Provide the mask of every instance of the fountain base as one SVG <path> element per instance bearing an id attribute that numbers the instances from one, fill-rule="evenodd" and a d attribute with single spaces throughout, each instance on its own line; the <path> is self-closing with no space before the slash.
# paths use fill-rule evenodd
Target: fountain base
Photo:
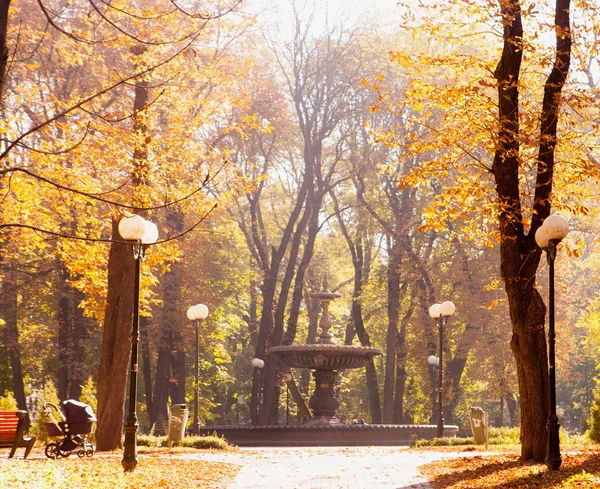
<path id="1" fill-rule="evenodd" d="M 203 426 L 200 430 L 200 436 L 216 435 L 225 438 L 229 443 L 239 446 L 254 447 L 269 446 L 407 446 L 416 439 L 426 439 L 430 440 L 436 437 L 437 425 L 406 425 L 364 424 L 350 425 L 338 423 L 329 423 L 325 425 L 262 426 Z M 457 435 L 459 428 L 454 425 L 445 425 L 444 430 L 444 436 L 453 437 Z"/>

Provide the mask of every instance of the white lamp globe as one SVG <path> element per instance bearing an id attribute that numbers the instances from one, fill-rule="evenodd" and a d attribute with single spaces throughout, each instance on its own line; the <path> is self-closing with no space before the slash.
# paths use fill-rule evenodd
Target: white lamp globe
<path id="1" fill-rule="evenodd" d="M 204 319 L 208 316 L 209 310 L 207 306 L 203 304 L 196 304 L 198 305 L 194 306 L 196 309 L 196 319 Z"/>
<path id="2" fill-rule="evenodd" d="M 188 319 L 190 320 L 194 320 L 196 319 L 195 314 L 195 306 L 190 306 L 187 310 L 186 314 Z"/>
<path id="3" fill-rule="evenodd" d="M 545 234 L 552 240 L 560 240 L 564 238 L 568 235 L 569 231 L 569 226 L 567 220 L 563 217 L 559 215 L 555 214 L 548 217 L 544 222 L 542 226 L 545 230 Z"/>
<path id="4" fill-rule="evenodd" d="M 152 244 L 157 242 L 158 236 L 158 230 L 157 226 L 153 223 L 149 221 L 145 221 L 145 231 L 141 239 L 143 244 Z"/>
<path id="5" fill-rule="evenodd" d="M 450 301 L 446 301 L 441 304 L 440 311 L 442 316 L 452 316 L 455 312 L 455 305 Z"/>
<path id="6" fill-rule="evenodd" d="M 137 215 L 130 215 L 122 218 L 118 225 L 118 229 L 119 233 L 123 239 L 128 240 L 133 240 L 138 241 L 142 239 L 146 230 L 145 221 L 141 216 Z"/>
<path id="7" fill-rule="evenodd" d="M 251 363 L 253 367 L 258 368 L 260 369 L 264 367 L 264 362 L 263 360 L 258 358 L 254 358 Z"/>
<path id="8" fill-rule="evenodd" d="M 441 304 L 433 304 L 429 309 L 429 316 L 435 319 L 439 318 L 441 314 Z"/>
<path id="9" fill-rule="evenodd" d="M 434 355 L 430 355 L 428 358 L 428 363 L 431 365 L 439 366 L 439 359 L 438 357 Z"/>
<path id="10" fill-rule="evenodd" d="M 548 248 L 549 238 L 543 225 L 537 229 L 537 230 L 535 234 L 535 240 L 537 244 L 540 248 L 544 249 Z"/>

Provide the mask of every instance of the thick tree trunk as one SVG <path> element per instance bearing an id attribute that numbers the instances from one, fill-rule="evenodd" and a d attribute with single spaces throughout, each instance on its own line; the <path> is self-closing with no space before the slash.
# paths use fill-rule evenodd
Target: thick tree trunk
<path id="1" fill-rule="evenodd" d="M 171 265 L 171 271 L 164 276 L 162 327 L 170 331 L 172 340 L 170 352 L 170 383 L 171 403 L 185 403 L 185 391 L 186 369 L 185 360 L 186 352 L 183 328 L 188 327 L 189 323 L 182 312 L 186 309 L 183 304 L 182 294 L 183 282 L 182 278 L 184 266 L 183 262 L 176 262 Z M 180 234 L 184 228 L 183 214 L 179 212 L 170 212 L 167 218 L 168 229 L 173 234 Z"/>
<path id="2" fill-rule="evenodd" d="M 135 260 L 132 253 L 131 246 L 113 241 L 110 248 L 108 264 L 108 286 L 107 303 L 105 315 L 101 356 L 97 382 L 98 412 L 97 417 L 96 444 L 99 451 L 113 450 L 120 446 L 124 419 L 124 405 L 131 348 L 131 337 L 133 314 Z M 118 219 L 112 219 L 112 239 L 122 241 L 118 232 Z"/>
<path id="3" fill-rule="evenodd" d="M 541 253 L 534 240 L 535 232 L 550 211 L 557 125 L 559 114 L 560 94 L 569 70 L 571 48 L 570 19 L 570 0 L 556 0 L 555 24 L 556 52 L 554 65 L 546 81 L 540 119 L 540 140 L 533 210 L 530 230 L 526 236 L 520 197 L 519 96 L 519 79 L 523 50 L 523 30 L 519 0 L 500 1 L 503 16 L 504 42 L 502 55 L 494 74 L 498 84 L 499 129 L 497 138 L 498 142 L 492 169 L 495 178 L 499 209 L 501 272 L 508 298 L 513 329 L 511 347 L 516 360 L 521 408 L 521 458 L 541 462 L 545 460 L 547 440 L 546 424 L 548 412 L 548 363 L 544 328 L 545 306 L 535 285 L 535 277 Z"/>
<path id="4" fill-rule="evenodd" d="M 1 99 L 4 92 L 4 88 L 6 80 L 6 74 L 9 55 L 8 49 L 6 44 L 8 29 L 10 0 L 0 0 L 0 108 L 2 105 Z"/>
<path id="5" fill-rule="evenodd" d="M 58 272 L 59 280 L 58 285 L 59 289 L 58 312 L 57 318 L 58 326 L 58 344 L 57 353 L 58 365 L 57 382 L 58 398 L 62 401 L 66 400 L 68 396 L 69 378 L 71 350 L 72 346 L 70 343 L 72 326 L 72 302 L 70 298 L 71 289 L 68 284 L 69 275 L 63 263 L 58 259 Z"/>
<path id="6" fill-rule="evenodd" d="M 88 337 L 88 329 L 89 319 L 84 316 L 83 309 L 78 306 L 84 298 L 84 293 L 76 289 L 72 289 L 71 298 L 72 296 L 73 320 L 73 324 L 71 364 L 69 391 L 69 398 L 78 400 L 82 392 L 82 387 L 85 382 L 86 365 L 85 363 L 86 341 Z"/>
<path id="7" fill-rule="evenodd" d="M 168 402 L 171 372 L 172 331 L 164 327 L 160 338 L 153 396 L 153 411 L 150 417 L 150 426 L 155 435 L 163 435 L 166 433 L 168 418 Z"/>
<path id="8" fill-rule="evenodd" d="M 395 391 L 393 417 L 393 423 L 399 424 L 404 422 L 404 398 L 406 378 L 406 365 L 407 359 L 406 336 L 409 322 L 413 313 L 414 307 L 411 303 L 411 306 L 403 317 L 398 334 L 396 348 L 396 370 Z"/>
<path id="9" fill-rule="evenodd" d="M 2 266 L 3 275 L 0 300 L 0 317 L 5 321 L 4 330 L 4 340 L 12 372 L 13 393 L 19 409 L 26 410 L 27 408 L 24 386 L 19 339 L 18 322 L 18 291 L 16 274 L 16 270 L 13 261 L 5 258 L 0 263 Z"/>
<path id="10" fill-rule="evenodd" d="M 149 318 L 145 316 L 140 316 L 140 343 L 142 371 L 144 382 L 144 386 L 146 406 L 149 420 L 149 429 L 151 429 L 154 423 L 154 417 L 152 378 L 152 368 L 148 333 L 150 326 L 150 322 Z"/>
<path id="11" fill-rule="evenodd" d="M 396 362 L 396 349 L 398 333 L 399 312 L 400 280 L 398 272 L 401 261 L 401 252 L 398 240 L 392 237 L 388 238 L 389 261 L 387 267 L 388 298 L 387 299 L 388 321 L 386 340 L 386 352 L 385 369 L 384 392 L 384 403 L 383 422 L 387 424 L 393 423 L 395 384 Z"/>

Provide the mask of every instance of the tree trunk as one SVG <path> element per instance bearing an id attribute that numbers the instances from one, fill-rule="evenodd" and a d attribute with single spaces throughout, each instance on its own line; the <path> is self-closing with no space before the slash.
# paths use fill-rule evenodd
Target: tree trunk
<path id="1" fill-rule="evenodd" d="M 57 350 L 58 368 L 57 378 L 58 384 L 57 388 L 59 400 L 63 401 L 67 399 L 68 395 L 71 350 L 73 346 L 70 343 L 72 320 L 72 302 L 70 298 L 71 289 L 68 284 L 69 275 L 62 261 L 58 260 L 58 283 L 59 293 L 57 323 L 58 321 L 58 346 Z"/>
<path id="2" fill-rule="evenodd" d="M 104 322 L 102 348 L 97 382 L 98 404 L 96 443 L 98 451 L 114 450 L 121 445 L 121 440 L 124 416 L 124 404 L 127 384 L 128 368 L 132 346 L 131 339 L 133 312 L 135 260 L 130 246 L 115 241 L 122 241 L 118 231 L 118 219 L 112 218 L 112 240 L 108 263 L 108 285 L 107 303 Z"/>
<path id="3" fill-rule="evenodd" d="M 398 424 L 404 422 L 404 398 L 406 377 L 406 363 L 407 359 L 406 336 L 409 322 L 412 316 L 414 307 L 412 303 L 404 316 L 403 316 L 398 335 L 396 347 L 396 372 L 395 391 L 393 417 L 393 423 Z"/>
<path id="4" fill-rule="evenodd" d="M 492 170 L 495 179 L 499 210 L 501 272 L 508 298 L 513 332 L 511 347 L 516 360 L 521 408 L 521 458 L 541 462 L 545 460 L 547 440 L 546 422 L 548 413 L 548 363 L 544 325 L 546 307 L 535 285 L 535 277 L 541 253 L 534 240 L 535 233 L 550 211 L 557 125 L 559 117 L 560 94 L 570 67 L 571 39 L 569 14 L 571 0 L 556 0 L 555 24 L 556 48 L 554 65 L 546 81 L 540 119 L 540 138 L 533 210 L 530 229 L 526 236 L 520 196 L 519 95 L 519 79 L 522 57 L 522 44 L 523 30 L 519 0 L 500 1 L 503 16 L 504 42 L 502 56 L 494 73 L 498 86 L 499 127 Z"/>
<path id="5" fill-rule="evenodd" d="M 168 418 L 168 402 L 171 372 L 172 331 L 164 326 L 160 338 L 153 396 L 153 411 L 150 417 L 150 426 L 155 435 L 163 435 L 166 433 Z"/>
<path id="6" fill-rule="evenodd" d="M 5 321 L 4 330 L 4 339 L 12 372 L 13 392 L 19 409 L 27 410 L 26 397 L 25 397 L 18 328 L 18 290 L 16 272 L 14 263 L 11 259 L 3 258 L 0 262 L 2 266 L 4 276 L 2 282 L 0 302 L 0 317 Z"/>
<path id="7" fill-rule="evenodd" d="M 146 406 L 148 415 L 149 423 L 148 429 L 152 429 L 154 422 L 154 413 L 152 379 L 152 368 L 148 332 L 151 325 L 149 318 L 145 316 L 140 316 L 140 342 L 142 371 L 143 375 Z"/>
<path id="8" fill-rule="evenodd" d="M 183 303 L 182 295 L 184 262 L 176 262 L 171 265 L 171 270 L 164 277 L 162 327 L 168 329 L 171 335 L 170 362 L 170 390 L 172 403 L 185 403 L 185 391 L 186 369 L 185 361 L 186 353 L 185 342 L 182 329 L 188 326 L 186 318 L 182 313 L 185 309 Z M 184 228 L 183 214 L 179 212 L 170 212 L 167 217 L 168 228 L 172 234 L 180 234 Z"/>
<path id="9" fill-rule="evenodd" d="M 84 316 L 83 309 L 78 306 L 84 298 L 84 294 L 80 290 L 71 288 L 73 326 L 72 343 L 71 366 L 69 390 L 69 398 L 78 400 L 81 397 L 82 387 L 86 380 L 85 375 L 86 342 L 88 337 L 88 327 L 89 319 Z"/>
<path id="10" fill-rule="evenodd" d="M 392 237 L 388 238 L 389 261 L 387 267 L 388 300 L 387 304 L 388 314 L 388 323 L 386 339 L 386 352 L 385 369 L 384 392 L 384 403 L 383 422 L 387 424 L 393 423 L 396 359 L 396 349 L 398 333 L 399 310 L 400 282 L 398 271 L 401 261 L 401 253 L 399 242 Z"/>
<path id="11" fill-rule="evenodd" d="M 10 0 L 0 0 L 0 108 L 2 105 L 1 100 L 4 92 L 4 88 L 6 80 L 6 74 L 9 55 L 8 49 L 6 44 L 7 38 L 9 15 Z"/>

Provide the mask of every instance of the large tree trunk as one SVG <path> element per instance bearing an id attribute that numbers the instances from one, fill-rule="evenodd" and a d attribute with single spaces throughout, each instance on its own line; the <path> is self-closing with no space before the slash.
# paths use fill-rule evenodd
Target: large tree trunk
<path id="1" fill-rule="evenodd" d="M 492 168 L 495 179 L 500 211 L 499 215 L 501 272 L 508 298 L 513 332 L 511 347 L 516 360 L 521 404 L 521 458 L 541 462 L 545 460 L 547 440 L 546 422 L 548 413 L 548 363 L 544 325 L 546 308 L 534 283 L 541 252 L 534 242 L 535 232 L 550 212 L 557 124 L 559 115 L 560 94 L 569 70 L 571 46 L 569 18 L 570 0 L 557 0 L 555 17 L 557 46 L 554 66 L 546 81 L 540 121 L 540 138 L 533 215 L 530 230 L 526 236 L 519 190 L 520 175 L 519 118 L 519 79 L 522 57 L 522 44 L 523 30 L 519 0 L 500 1 L 504 23 L 504 45 L 502 55 L 494 74 L 498 83 L 499 126 L 496 151 Z"/>
<path id="2" fill-rule="evenodd" d="M 58 365 L 57 382 L 58 380 L 58 398 L 62 401 L 66 400 L 68 396 L 69 378 L 71 350 L 72 346 L 70 341 L 72 325 L 72 302 L 70 298 L 71 289 L 68 284 L 69 275 L 62 261 L 58 260 L 58 286 L 59 290 L 58 311 L 57 319 L 58 321 L 58 347 L 57 351 Z"/>
<path id="3" fill-rule="evenodd" d="M 389 259 L 387 267 L 387 273 L 388 295 L 387 299 L 388 321 L 386 340 L 386 353 L 385 368 L 384 391 L 384 401 L 383 422 L 387 424 L 393 423 L 395 385 L 396 353 L 396 348 L 398 336 L 399 307 L 400 289 L 400 278 L 398 272 L 401 262 L 401 251 L 398 240 L 393 237 L 389 237 L 388 241 Z"/>
<path id="4" fill-rule="evenodd" d="M 77 289 L 72 289 L 71 293 L 72 303 L 72 312 L 73 324 L 71 364 L 69 391 L 69 398 L 78 400 L 82 392 L 82 387 L 85 382 L 85 351 L 86 341 L 88 337 L 88 327 L 89 319 L 84 316 L 83 309 L 78 306 L 84 298 L 84 293 Z"/>
<path id="5" fill-rule="evenodd" d="M 168 417 L 168 402 L 171 372 L 172 333 L 169 328 L 163 327 L 159 345 L 152 405 L 154 409 L 150 415 L 150 426 L 155 435 L 163 435 L 166 433 Z"/>
<path id="6" fill-rule="evenodd" d="M 6 73 L 9 55 L 8 49 L 6 44 L 8 28 L 9 12 L 10 0 L 0 0 L 0 108 L 2 105 L 1 99 L 4 92 L 4 87 L 6 80 Z"/>
<path id="7" fill-rule="evenodd" d="M 103 332 L 102 350 L 97 382 L 98 412 L 97 417 L 96 444 L 99 451 L 113 450 L 121 445 L 121 438 L 124 421 L 124 405 L 131 348 L 131 337 L 133 314 L 135 260 L 132 253 L 131 246 L 117 242 L 121 240 L 118 230 L 118 220 L 114 218 L 112 222 L 112 240 L 108 263 L 108 290 Z"/>
<path id="8" fill-rule="evenodd" d="M 407 356 L 406 339 L 408 324 L 412 316 L 414 310 L 414 306 L 411 302 L 411 305 L 403 317 L 399 329 L 396 347 L 396 372 L 395 391 L 393 417 L 393 423 L 398 424 L 404 422 L 404 401 L 405 385 L 407 376 L 406 371 Z"/>
<path id="9" fill-rule="evenodd" d="M 4 330 L 4 339 L 12 372 L 13 392 L 19 409 L 26 410 L 27 406 L 25 397 L 18 328 L 18 303 L 17 305 L 18 293 L 16 271 L 14 263 L 11 259 L 3 258 L 0 262 L 4 276 L 2 282 L 0 301 L 0 317 L 5 321 Z"/>
<path id="10" fill-rule="evenodd" d="M 164 278 L 164 289 L 162 324 L 163 328 L 168 328 L 172 334 L 170 390 L 172 403 L 185 403 L 185 391 L 186 369 L 185 360 L 186 352 L 183 328 L 190 326 L 182 313 L 185 309 L 183 303 L 182 294 L 183 282 L 182 278 L 184 266 L 183 262 L 176 262 L 171 265 L 171 270 Z M 179 212 L 170 212 L 167 217 L 168 228 L 171 233 L 176 235 L 181 233 L 184 228 L 183 214 Z"/>

